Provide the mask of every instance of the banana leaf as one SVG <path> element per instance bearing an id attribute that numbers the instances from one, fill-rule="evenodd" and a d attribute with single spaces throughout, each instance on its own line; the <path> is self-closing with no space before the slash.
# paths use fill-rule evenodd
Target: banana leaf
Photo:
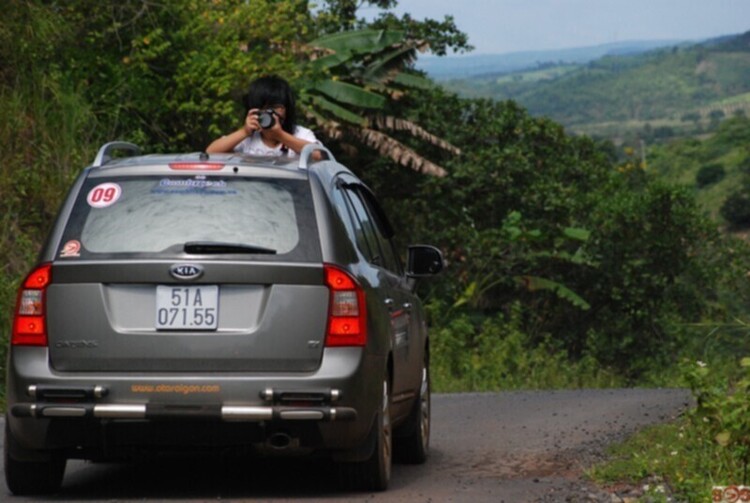
<path id="1" fill-rule="evenodd" d="M 368 65 L 363 76 L 367 80 L 381 80 L 384 76 L 399 70 L 408 64 L 414 61 L 416 52 L 414 48 L 409 46 L 405 46 L 389 52 Z"/>
<path id="2" fill-rule="evenodd" d="M 368 91 L 355 85 L 343 82 L 331 80 L 322 80 L 313 84 L 312 89 L 324 94 L 338 102 L 363 108 L 374 109 L 382 109 L 386 103 L 386 99 L 382 96 Z"/>
<path id="3" fill-rule="evenodd" d="M 424 89 L 425 90 L 433 88 L 434 84 L 429 79 L 416 75 L 400 72 L 394 77 L 393 82 L 402 86 L 410 88 Z"/>
<path id="4" fill-rule="evenodd" d="M 405 37 L 405 32 L 396 30 L 382 30 L 366 29 L 364 30 L 347 31 L 324 36 L 313 41 L 308 44 L 309 46 L 327 49 L 337 52 L 346 51 L 359 54 L 364 53 L 372 53 L 377 52 L 385 48 L 403 41 Z"/>
<path id="5" fill-rule="evenodd" d="M 341 120 L 364 127 L 366 126 L 367 122 L 364 118 L 359 115 L 352 112 L 347 109 L 328 100 L 323 97 L 315 96 L 312 99 L 314 104 L 321 109 L 325 110 Z"/>
<path id="6" fill-rule="evenodd" d="M 582 228 L 567 227 L 563 231 L 563 233 L 566 237 L 584 242 L 588 240 L 591 234 L 589 230 Z"/>
<path id="7" fill-rule="evenodd" d="M 313 69 L 318 70 L 333 68 L 352 59 L 353 53 L 347 51 L 343 51 L 321 57 L 310 62 Z"/>
<path id="8" fill-rule="evenodd" d="M 515 281 L 530 291 L 548 290 L 553 292 L 560 298 L 569 301 L 574 305 L 584 310 L 590 309 L 590 304 L 574 292 L 562 284 L 543 278 L 525 275 L 513 277 Z"/>

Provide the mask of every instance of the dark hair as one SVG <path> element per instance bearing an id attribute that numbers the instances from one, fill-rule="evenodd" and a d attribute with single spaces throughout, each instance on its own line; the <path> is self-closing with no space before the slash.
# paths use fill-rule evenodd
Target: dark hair
<path id="1" fill-rule="evenodd" d="M 264 107 L 279 104 L 284 105 L 286 112 L 285 120 L 282 124 L 282 128 L 287 132 L 293 135 L 296 127 L 296 111 L 294 94 L 288 83 L 283 79 L 277 76 L 268 76 L 259 78 L 251 83 L 247 93 L 244 97 L 244 102 L 246 109 L 246 113 L 252 109 L 261 109 Z"/>

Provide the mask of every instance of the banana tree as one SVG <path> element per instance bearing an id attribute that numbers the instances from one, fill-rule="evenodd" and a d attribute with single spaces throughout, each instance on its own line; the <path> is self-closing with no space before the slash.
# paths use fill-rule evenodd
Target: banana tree
<path id="1" fill-rule="evenodd" d="M 520 212 L 512 210 L 498 229 L 486 229 L 481 231 L 473 228 L 467 229 L 467 246 L 482 251 L 466 262 L 463 276 L 466 281 L 465 289 L 459 295 L 453 307 L 459 307 L 466 304 L 473 308 L 487 306 L 492 289 L 516 287 L 532 293 L 546 290 L 582 310 L 588 310 L 592 307 L 587 301 L 566 285 L 558 281 L 532 274 L 547 269 L 544 264 L 553 263 L 565 264 L 570 270 L 580 267 L 597 267 L 596 262 L 584 251 L 583 246 L 589 239 L 591 232 L 583 228 L 567 227 L 562 229 L 559 236 L 555 235 L 551 246 L 540 229 L 527 229 Z"/>
<path id="2" fill-rule="evenodd" d="M 399 164 L 419 172 L 435 176 L 445 176 L 445 169 L 429 160 L 388 133 L 400 131 L 456 155 L 460 154 L 460 150 L 441 138 L 429 133 L 417 124 L 402 117 L 397 117 L 387 112 L 410 89 L 430 88 L 433 84 L 427 79 L 407 70 L 419 51 L 426 48 L 423 42 L 407 38 L 404 31 L 364 29 L 337 33 L 319 38 L 307 44 L 311 55 L 311 71 L 305 74 L 314 76 L 301 83 L 300 104 L 305 114 L 329 137 L 335 139 L 354 138 Z"/>

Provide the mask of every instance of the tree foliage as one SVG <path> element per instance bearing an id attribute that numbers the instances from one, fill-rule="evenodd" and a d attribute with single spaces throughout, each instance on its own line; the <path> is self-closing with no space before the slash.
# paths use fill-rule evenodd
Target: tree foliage
<path id="1" fill-rule="evenodd" d="M 726 175 L 726 171 L 723 165 L 718 163 L 713 163 L 702 166 L 696 175 L 696 184 L 698 188 L 702 188 L 720 181 Z"/>
<path id="2" fill-rule="evenodd" d="M 668 365 L 685 342 L 680 323 L 694 323 L 716 314 L 713 304 L 737 264 L 746 263 L 746 251 L 730 258 L 723 250 L 726 245 L 713 224 L 704 217 L 689 190 L 661 183 L 635 165 L 613 166 L 610 153 L 588 138 L 567 136 L 561 126 L 546 119 L 533 117 L 512 102 L 464 100 L 434 89 L 412 99 L 413 119 L 462 147 L 462 157 L 445 160 L 449 175 L 439 180 L 405 180 L 392 171 L 365 173 L 383 194 L 395 194 L 388 200 L 393 214 L 401 215 L 406 227 L 416 230 L 412 240 L 438 242 L 448 257 L 450 274 L 431 291 L 437 298 L 450 299 L 447 318 L 469 311 L 481 318 L 499 311 L 506 312 L 515 301 L 522 304 L 521 328 L 531 341 L 555 340 L 574 358 L 590 357 L 634 380 L 648 370 Z"/>
<path id="3" fill-rule="evenodd" d="M 117 4 L 84 0 L 75 3 L 47 4 L 33 1 L 23 2 L 21 11 L 37 18 L 43 36 L 55 40 L 50 44 L 31 43 L 22 58 L 10 53 L 21 68 L 33 67 L 53 71 L 61 81 L 74 83 L 112 135 L 144 144 L 148 150 L 200 150 L 216 137 L 233 128 L 244 114 L 239 100 L 249 82 L 262 75 L 277 74 L 289 80 L 300 94 L 303 112 L 322 133 L 335 140 L 342 136 L 354 136 L 361 144 L 423 173 L 442 174 L 444 170 L 388 134 L 386 126 L 394 123 L 394 114 L 401 128 L 443 148 L 456 149 L 413 124 L 408 124 L 385 104 L 398 99 L 407 89 L 432 85 L 422 77 L 403 71 L 413 63 L 417 51 L 428 43 L 411 35 L 421 23 L 412 22 L 405 30 L 385 29 L 364 29 L 353 32 L 336 31 L 320 38 L 321 26 L 347 28 L 347 12 L 355 6 L 347 2 L 330 2 L 330 9 L 313 14 L 304 0 L 260 0 L 249 2 L 238 0 L 166 0 L 158 3 L 147 0 L 131 0 Z M 442 30 L 456 32 L 455 26 L 435 27 L 430 32 L 436 36 Z M 20 30 L 19 24 L 10 24 L 9 30 Z M 12 39 L 20 33 L 8 33 L 5 38 Z M 378 2 L 384 8 L 396 2 Z M 26 22 L 22 14 L 14 22 Z M 51 26 L 58 27 L 48 35 Z"/>
<path id="4" fill-rule="evenodd" d="M 735 229 L 745 229 L 750 227 L 750 188 L 745 187 L 729 195 L 722 205 L 720 211 L 722 217 Z"/>
<path id="5" fill-rule="evenodd" d="M 465 52 L 474 49 L 469 43 L 467 35 L 459 30 L 452 16 L 445 16 L 442 21 L 433 19 L 415 20 L 408 12 L 399 17 L 388 10 L 396 6 L 398 0 L 323 0 L 321 11 L 316 20 L 322 33 L 332 33 L 349 30 L 367 28 L 381 30 L 390 30 L 403 31 L 409 39 L 424 41 L 432 53 L 441 56 L 446 54 L 450 50 L 457 52 Z M 358 9 L 366 4 L 371 7 L 382 9 L 372 22 L 358 16 Z"/>
<path id="6" fill-rule="evenodd" d="M 68 36 L 55 50 L 53 65 L 65 81 L 74 83 L 114 134 L 142 143 L 155 150 L 202 149 L 209 140 L 225 131 L 226 125 L 238 121 L 237 104 L 242 89 L 252 78 L 266 74 L 278 73 L 292 79 L 300 75 L 299 48 L 307 36 L 310 17 L 304 2 L 263 0 L 248 2 L 229 0 L 206 2 L 198 0 L 165 0 L 161 2 L 138 0 L 116 3 L 83 0 L 78 2 L 47 5 L 48 12 L 57 15 Z"/>

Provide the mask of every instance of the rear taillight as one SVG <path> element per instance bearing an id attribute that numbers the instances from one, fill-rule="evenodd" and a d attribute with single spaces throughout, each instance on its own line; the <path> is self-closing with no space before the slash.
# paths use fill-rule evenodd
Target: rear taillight
<path id="1" fill-rule="evenodd" d="M 51 283 L 51 264 L 42 264 L 29 274 L 24 281 L 19 291 L 17 304 L 14 319 L 11 340 L 11 345 L 42 346 L 47 346 L 47 338 L 45 314 L 45 307 L 46 287 Z"/>
<path id="2" fill-rule="evenodd" d="M 328 327 L 326 337 L 326 346 L 363 346 L 367 343 L 366 309 L 364 292 L 351 275 L 346 272 L 331 265 L 324 265 L 326 283 L 330 290 L 330 301 Z"/>

